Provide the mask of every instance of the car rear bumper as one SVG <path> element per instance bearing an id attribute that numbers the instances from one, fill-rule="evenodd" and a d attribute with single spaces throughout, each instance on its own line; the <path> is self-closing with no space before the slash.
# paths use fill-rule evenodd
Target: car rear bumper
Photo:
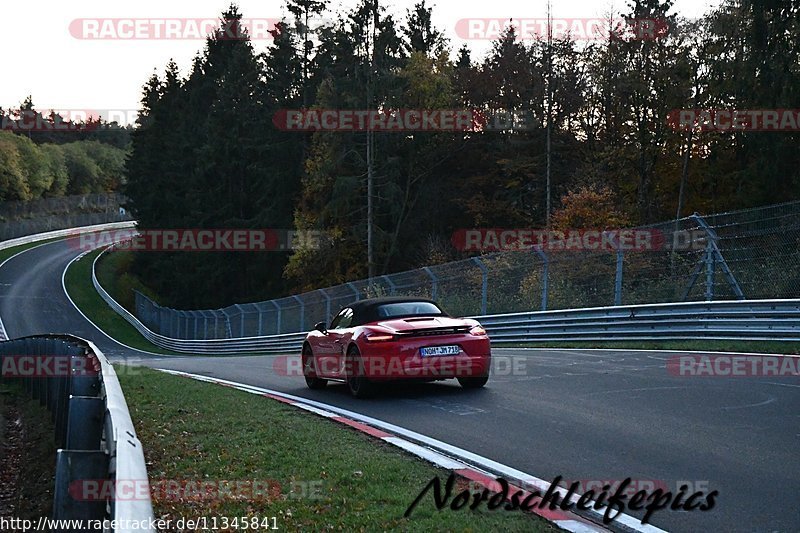
<path id="1" fill-rule="evenodd" d="M 491 362 L 491 351 L 488 337 L 461 336 L 455 337 L 443 337 L 414 339 L 411 343 L 404 339 L 402 344 L 395 342 L 383 344 L 368 344 L 361 349 L 361 360 L 365 376 L 372 380 L 425 379 L 429 380 L 485 376 L 489 374 Z M 459 355 L 435 356 L 421 356 L 420 348 L 427 347 L 457 345 L 461 348 Z"/>

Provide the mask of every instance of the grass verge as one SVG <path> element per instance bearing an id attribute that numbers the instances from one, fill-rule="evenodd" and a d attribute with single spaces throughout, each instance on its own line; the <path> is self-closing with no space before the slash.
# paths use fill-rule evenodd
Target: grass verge
<path id="1" fill-rule="evenodd" d="M 663 350 L 678 351 L 717 351 L 732 352 L 794 354 L 800 354 L 800 343 L 773 341 L 680 340 L 660 341 L 640 341 L 607 341 L 603 342 L 585 341 L 562 342 L 524 343 L 513 343 L 496 346 L 500 348 L 531 347 L 536 348 L 579 348 Z"/>
<path id="2" fill-rule="evenodd" d="M 479 510 L 436 510 L 430 491 L 407 519 L 403 512 L 435 475 L 444 482 L 450 474 L 387 444 L 339 424 L 262 397 L 223 387 L 136 367 L 120 371 L 120 380 L 145 453 L 151 485 L 157 486 L 173 479 L 181 485 L 202 482 L 218 487 L 222 481 L 243 488 L 254 482 L 270 486 L 267 497 L 259 499 L 226 497 L 195 500 L 173 490 L 171 497 L 154 500 L 155 516 L 173 519 L 207 516 L 277 516 L 277 526 L 284 530 L 386 531 L 392 529 L 410 531 L 557 531 L 551 524 L 538 517 L 514 511 L 488 511 L 484 503 Z"/>

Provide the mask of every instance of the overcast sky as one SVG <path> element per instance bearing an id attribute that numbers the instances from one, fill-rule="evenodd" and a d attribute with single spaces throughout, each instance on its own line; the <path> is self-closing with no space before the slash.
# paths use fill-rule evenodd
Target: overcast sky
<path id="1" fill-rule="evenodd" d="M 4 25 L 0 37 L 4 71 L 0 85 L 0 107 L 16 107 L 30 93 L 38 110 L 136 110 L 142 85 L 156 68 L 160 74 L 171 57 L 175 59 L 185 74 L 192 58 L 203 46 L 203 41 L 190 38 L 178 39 L 97 39 L 79 38 L 93 27 L 78 19 L 150 19 L 183 19 L 182 34 L 191 34 L 192 28 L 186 19 L 215 19 L 228 4 L 229 0 L 138 0 L 134 2 L 99 0 L 28 0 L 2 3 Z M 540 19 L 546 16 L 546 0 L 428 0 L 434 8 L 434 23 L 450 39 L 452 48 L 456 49 L 466 42 L 474 52 L 473 57 L 482 57 L 489 45 L 487 40 L 466 40 L 458 36 L 457 21 L 464 19 Z M 617 13 L 625 9 L 626 2 L 622 0 L 560 0 L 553 2 L 553 17 L 557 19 L 583 19 L 602 18 L 612 10 Z M 238 4 L 247 19 L 279 19 L 286 13 L 283 0 L 240 0 Z M 699 17 L 717 4 L 718 0 L 676 0 L 672 12 L 688 18 Z M 416 0 L 397 0 L 388 10 L 402 19 Z M 333 0 L 332 6 L 352 6 L 355 0 Z M 269 41 L 260 39 L 254 43 L 258 52 L 265 50 Z M 113 31 L 134 31 L 116 22 Z M 152 34 L 159 29 L 151 25 L 148 31 Z"/>

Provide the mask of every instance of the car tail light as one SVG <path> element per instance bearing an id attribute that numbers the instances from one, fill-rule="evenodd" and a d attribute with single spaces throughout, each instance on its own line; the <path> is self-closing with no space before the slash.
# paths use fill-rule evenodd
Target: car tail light
<path id="1" fill-rule="evenodd" d="M 373 333 L 366 336 L 366 342 L 386 342 L 394 340 L 394 335 L 390 334 L 377 333 Z"/>
<path id="2" fill-rule="evenodd" d="M 478 325 L 474 326 L 470 329 L 470 334 L 475 336 L 479 336 L 486 335 L 486 331 L 482 326 Z"/>

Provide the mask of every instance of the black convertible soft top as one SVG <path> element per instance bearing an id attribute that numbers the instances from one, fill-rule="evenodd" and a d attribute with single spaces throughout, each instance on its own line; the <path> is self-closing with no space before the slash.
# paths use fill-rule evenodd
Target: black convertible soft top
<path id="1" fill-rule="evenodd" d="M 378 312 L 378 309 L 381 305 L 395 303 L 422 302 L 431 303 L 441 310 L 441 307 L 434 301 L 428 298 L 416 297 L 382 297 L 363 300 L 346 306 L 353 310 L 353 319 L 350 327 L 384 319 Z M 442 310 L 438 315 L 432 316 L 450 316 Z M 392 317 L 396 319 L 402 317 Z"/>

